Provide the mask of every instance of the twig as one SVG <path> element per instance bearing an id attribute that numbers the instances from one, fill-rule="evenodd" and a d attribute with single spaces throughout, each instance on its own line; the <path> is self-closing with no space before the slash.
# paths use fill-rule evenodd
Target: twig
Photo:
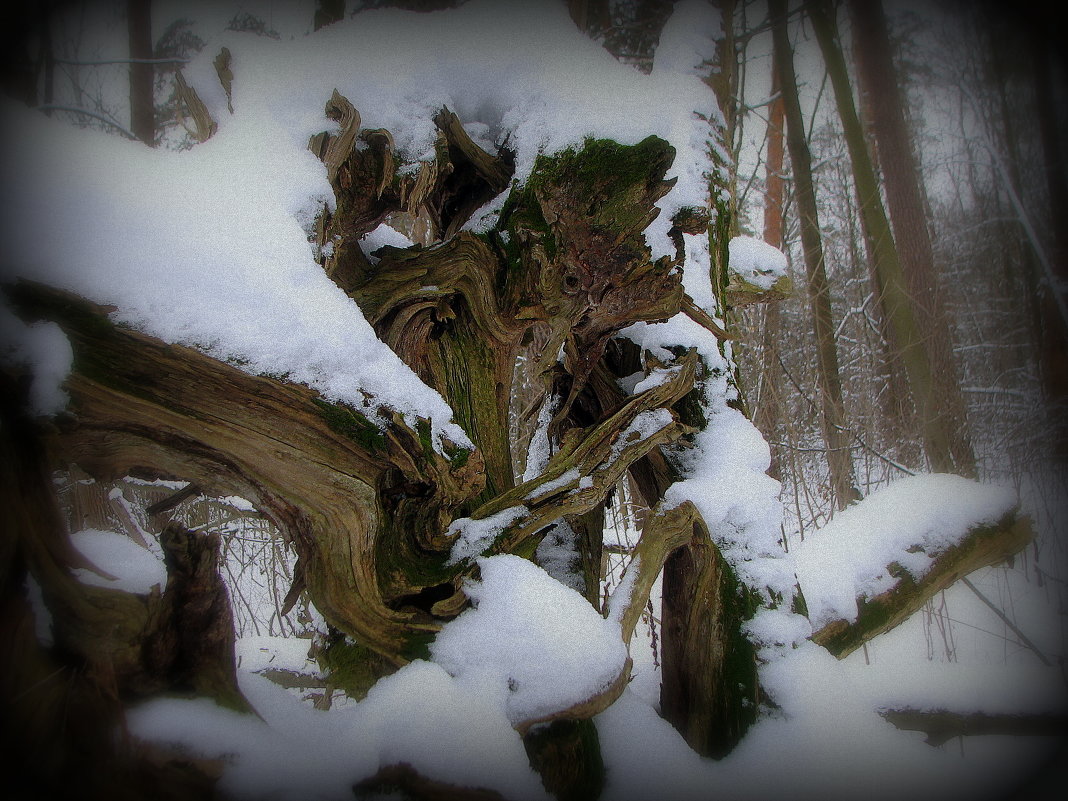
<path id="1" fill-rule="evenodd" d="M 961 581 L 987 606 L 1002 620 L 1017 637 L 1021 643 L 1033 651 L 1040 661 L 1047 667 L 1052 667 L 1052 663 L 1030 639 L 1007 617 L 1004 612 L 991 601 L 966 577 L 962 577 Z"/>
<path id="2" fill-rule="evenodd" d="M 86 61 L 82 61 L 70 59 L 57 59 L 53 62 L 61 64 L 77 66 L 100 66 L 122 64 L 185 64 L 189 63 L 189 59 L 179 58 L 133 58 L 109 59 Z"/>
<path id="3" fill-rule="evenodd" d="M 202 490 L 195 484 L 190 484 L 178 491 L 158 502 L 146 508 L 146 513 L 151 516 L 157 515 L 167 511 L 175 507 L 183 501 L 191 497 L 200 495 Z"/>
<path id="4" fill-rule="evenodd" d="M 93 111 L 86 109 L 58 104 L 42 104 L 34 107 L 36 110 L 45 111 L 63 111 L 83 115 L 97 120 L 114 128 L 131 140 L 138 140 L 138 137 L 122 125 L 103 115 Z"/>

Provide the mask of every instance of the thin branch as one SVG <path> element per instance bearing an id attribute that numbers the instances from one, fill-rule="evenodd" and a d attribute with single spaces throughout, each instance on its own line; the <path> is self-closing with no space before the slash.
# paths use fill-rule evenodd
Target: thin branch
<path id="1" fill-rule="evenodd" d="M 89 110 L 75 107 L 56 104 L 42 104 L 33 108 L 42 111 L 63 111 L 83 115 L 97 120 L 114 128 L 128 138 L 137 141 L 138 139 L 134 134 L 122 125 L 103 115 Z"/>
<path id="2" fill-rule="evenodd" d="M 1004 612 L 991 601 L 966 577 L 962 577 L 961 581 L 966 586 L 987 606 L 996 614 L 1017 637 L 1021 643 L 1031 650 L 1045 666 L 1051 667 L 1052 663 L 1032 641 L 1010 620 Z"/>
<path id="3" fill-rule="evenodd" d="M 61 64 L 77 66 L 100 66 L 122 64 L 157 64 L 161 65 L 170 64 L 185 64 L 189 63 L 189 59 L 179 58 L 130 58 L 83 61 L 71 59 L 60 59 L 56 58 L 55 62 Z"/>

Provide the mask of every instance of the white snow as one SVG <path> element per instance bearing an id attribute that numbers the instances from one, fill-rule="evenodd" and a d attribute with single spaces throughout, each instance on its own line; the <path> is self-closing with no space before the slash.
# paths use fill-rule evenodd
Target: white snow
<path id="1" fill-rule="evenodd" d="M 69 398 L 61 386 L 69 374 L 73 359 L 72 347 L 62 331 L 55 323 L 36 323 L 28 325 L 15 316 L 5 303 L 0 302 L 0 364 L 25 366 L 30 369 L 32 377 L 29 400 L 31 413 L 41 416 L 53 415 L 66 409 Z"/>
<path id="2" fill-rule="evenodd" d="M 936 555 L 960 541 L 970 528 L 996 522 L 1016 505 L 1015 495 L 1009 488 L 981 484 L 954 475 L 934 474 L 904 478 L 881 489 L 844 511 L 794 549 L 798 578 L 814 629 L 837 619 L 856 620 L 858 596 L 872 597 L 892 588 L 898 582 L 887 572 L 887 566 L 896 562 L 917 579 L 924 575 Z"/>
<path id="3" fill-rule="evenodd" d="M 621 332 L 659 359 L 672 359 L 668 346 L 681 345 L 695 347 L 710 371 L 701 388 L 707 427 L 696 435 L 693 448 L 678 450 L 674 456 L 683 478 L 667 489 L 664 502 L 670 507 L 691 500 L 702 515 L 717 546 L 745 584 L 765 594 L 773 592 L 786 599 L 793 597 L 794 565 L 779 543 L 782 510 L 778 499 L 779 483 L 766 474 L 770 461 L 770 450 L 757 429 L 742 413 L 727 404 L 737 393 L 728 381 L 728 365 L 713 334 L 681 314 L 662 324 L 636 323 Z"/>
<path id="4" fill-rule="evenodd" d="M 668 409 L 662 407 L 641 412 L 621 431 L 611 447 L 611 458 L 617 458 L 625 448 L 638 442 L 644 441 L 673 423 L 675 418 Z"/>
<path id="5" fill-rule="evenodd" d="M 265 721 L 219 708 L 207 700 L 157 699 L 128 710 L 129 731 L 143 739 L 180 744 L 194 754 L 224 758 L 227 765 L 219 787 L 239 798 L 351 798 L 351 785 L 383 766 L 405 762 L 432 779 L 458 785 L 494 789 L 510 798 L 544 801 L 548 798 L 531 768 L 514 724 L 564 709 L 591 696 L 615 679 L 627 659 L 618 624 L 603 619 L 578 593 L 558 583 L 537 566 L 512 555 L 479 560 L 482 580 L 467 587 L 476 606 L 445 626 L 431 649 L 433 661 L 417 660 L 376 684 L 359 704 L 340 704 L 329 712 L 315 711 L 293 694 L 248 671 L 279 664 L 293 670 L 305 667 L 306 640 L 285 646 L 273 638 L 250 638 L 238 644 L 242 656 L 241 691 Z"/>
<path id="6" fill-rule="evenodd" d="M 424 385 L 375 335 L 354 302 L 341 293 L 314 261 L 307 237 L 297 219 L 329 192 L 323 166 L 301 145 L 256 113 L 236 117 L 209 142 L 183 153 L 157 151 L 99 133 L 75 129 L 5 104 L 2 115 L 11 140 L 0 159 L 5 195 L 7 259 L 3 280 L 19 276 L 50 284 L 118 308 L 112 319 L 168 341 L 193 346 L 253 373 L 281 375 L 317 389 L 324 397 L 375 412 L 361 390 L 412 417 L 431 415 L 438 431 L 465 445 L 468 440 L 449 420 L 451 413 L 440 397 Z"/>
<path id="7" fill-rule="evenodd" d="M 476 556 L 492 544 L 495 539 L 507 528 L 528 513 L 528 509 L 521 505 L 507 508 L 488 517 L 479 519 L 461 518 L 453 521 L 448 530 L 448 535 L 459 535 L 452 548 L 449 560 L 451 564 Z"/>
<path id="8" fill-rule="evenodd" d="M 785 255 L 777 248 L 758 239 L 747 236 L 739 236 L 731 239 L 728 245 L 730 270 L 735 272 L 747 282 L 764 290 L 771 289 L 777 280 L 787 274 L 787 260 Z"/>
<path id="9" fill-rule="evenodd" d="M 641 556 L 635 554 L 628 565 L 621 580 L 608 600 L 608 619 L 620 624 L 631 601 L 635 585 L 641 564 Z"/>
<path id="10" fill-rule="evenodd" d="M 536 488 L 524 498 L 529 501 L 547 496 L 573 482 L 577 482 L 579 478 L 579 472 L 578 468 L 573 468 L 559 475 L 556 479 L 548 481 Z"/>
<path id="11" fill-rule="evenodd" d="M 553 450 L 548 431 L 551 420 L 558 402 L 557 398 L 550 396 L 545 398 L 540 408 L 535 428 L 530 440 L 527 450 L 525 467 L 522 481 L 532 480 L 542 473 L 549 462 Z"/>
<path id="12" fill-rule="evenodd" d="M 365 254 L 372 263 L 376 263 L 380 260 L 374 254 L 380 248 L 388 246 L 398 248 L 410 247 L 414 244 L 408 237 L 383 222 L 375 229 L 362 237 L 360 241 Z M 432 287 L 424 287 L 428 290 Z"/>
<path id="13" fill-rule="evenodd" d="M 257 636 L 240 637 L 236 643 L 235 653 L 241 669 L 250 672 L 271 668 L 311 674 L 319 673 L 317 662 L 307 657 L 312 640 L 293 637 Z"/>
<path id="14" fill-rule="evenodd" d="M 479 686 L 486 697 L 502 699 L 508 719 L 515 724 L 568 708 L 607 687 L 619 675 L 627 655 L 618 622 L 605 620 L 581 595 L 550 577 L 544 570 L 517 556 L 505 555 L 478 560 L 482 580 L 465 589 L 475 606 L 445 626 L 431 647 L 433 659 L 462 683 Z"/>
<path id="15" fill-rule="evenodd" d="M 45 603 L 41 586 L 31 573 L 27 573 L 25 584 L 25 595 L 33 617 L 35 638 L 43 647 L 50 647 L 54 644 L 53 629 L 53 617 Z"/>
<path id="16" fill-rule="evenodd" d="M 76 568 L 73 572 L 81 583 L 134 593 L 147 594 L 157 584 L 162 591 L 167 584 L 167 572 L 162 560 L 150 551 L 142 547 L 125 535 L 109 531 L 86 529 L 71 534 L 71 544 L 94 565 L 114 577 L 114 581 L 86 568 Z"/>

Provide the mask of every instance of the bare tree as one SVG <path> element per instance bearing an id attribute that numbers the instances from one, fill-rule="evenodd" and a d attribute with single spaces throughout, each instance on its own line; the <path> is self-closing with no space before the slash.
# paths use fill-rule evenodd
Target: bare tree
<path id="1" fill-rule="evenodd" d="M 153 44 L 151 14 L 151 0 L 127 0 L 127 16 L 130 64 L 130 130 L 140 140 L 151 147 L 155 145 L 155 105 L 153 93 L 154 81 L 152 60 L 153 54 Z"/>
<path id="2" fill-rule="evenodd" d="M 872 124 L 879 150 L 894 241 L 919 331 L 923 333 L 930 368 L 924 370 L 915 332 L 907 333 L 908 324 L 893 323 L 896 335 L 906 338 L 898 343 L 904 354 L 911 387 L 923 426 L 928 457 L 934 470 L 974 475 L 976 466 L 967 426 L 966 413 L 952 350 L 953 337 L 939 289 L 921 179 L 904 114 L 905 100 L 895 73 L 886 20 L 880 3 L 850 0 L 857 46 L 856 55 L 861 84 L 872 99 Z M 904 299 L 894 299 L 893 277 L 882 283 L 891 319 L 901 319 Z M 871 190 L 865 188 L 861 202 L 872 214 Z M 888 250 L 878 260 L 886 265 Z M 929 383 L 924 377 L 925 372 L 933 378 Z M 885 247 L 885 237 L 876 243 Z"/>
<path id="3" fill-rule="evenodd" d="M 830 298 L 830 288 L 827 278 L 815 192 L 812 181 L 811 160 L 797 90 L 797 83 L 787 25 L 787 3 L 783 0 L 776 0 L 770 4 L 773 25 L 774 51 L 777 59 L 787 130 L 787 144 L 791 159 L 811 307 L 817 342 L 822 426 L 835 502 L 840 510 L 859 497 L 852 465 L 851 448 L 853 444 L 848 428 L 840 378 Z"/>

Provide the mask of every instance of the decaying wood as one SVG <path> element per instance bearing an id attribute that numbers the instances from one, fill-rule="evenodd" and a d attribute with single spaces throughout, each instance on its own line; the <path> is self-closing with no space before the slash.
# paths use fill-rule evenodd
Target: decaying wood
<path id="1" fill-rule="evenodd" d="M 755 720 L 760 699 L 755 649 L 741 632 L 742 623 L 756 611 L 751 589 L 742 586 L 707 534 L 695 537 L 669 556 L 664 570 L 662 604 L 661 712 L 699 754 L 721 758 L 733 748 Z"/>
<path id="2" fill-rule="evenodd" d="M 217 131 L 218 125 L 211 117 L 205 105 L 195 90 L 188 85 L 181 71 L 177 70 L 174 74 L 176 89 L 180 101 L 193 125 L 191 133 L 198 143 L 206 141 Z"/>
<path id="3" fill-rule="evenodd" d="M 234 114 L 234 109 L 232 103 L 232 89 L 233 73 L 231 67 L 232 58 L 231 53 L 227 47 L 223 47 L 212 62 L 218 78 L 227 98 L 227 104 L 229 113 Z"/>
<path id="4" fill-rule="evenodd" d="M 922 607 L 929 598 L 975 570 L 1003 562 L 1024 548 L 1033 538 L 1030 519 L 1013 511 L 996 524 L 973 528 L 959 544 L 930 555 L 934 561 L 923 576 L 917 579 L 896 565 L 887 566 L 890 574 L 899 580 L 893 588 L 872 598 L 858 598 L 858 617 L 853 623 L 842 620 L 829 623 L 813 634 L 811 639 L 839 658 L 843 658 L 872 638 L 893 628 Z"/>
<path id="5" fill-rule="evenodd" d="M 725 301 L 729 307 L 737 308 L 758 303 L 767 303 L 780 301 L 790 297 L 793 292 L 792 282 L 788 275 L 783 275 L 778 278 L 771 287 L 766 289 L 750 282 L 743 276 L 728 267 L 728 281 L 725 292 Z"/>
<path id="6" fill-rule="evenodd" d="M 147 515 L 152 516 L 159 515 L 174 508 L 186 500 L 191 498 L 200 496 L 202 491 L 198 485 L 190 483 L 185 487 L 176 491 L 167 497 L 146 507 L 145 511 Z"/>
<path id="7" fill-rule="evenodd" d="M 478 454 L 469 454 L 463 464 L 454 463 L 428 446 L 399 419 L 384 433 L 354 409 L 324 403 L 308 388 L 248 374 L 180 346 L 168 346 L 150 337 L 112 326 L 98 308 L 70 296 L 40 287 L 24 286 L 14 293 L 25 307 L 60 323 L 74 347 L 76 367 L 67 385 L 72 399 L 67 427 L 49 440 L 58 463 L 76 463 L 102 481 L 117 478 L 138 467 L 190 480 L 214 495 L 240 495 L 254 502 L 294 544 L 312 600 L 331 624 L 398 662 L 439 628 L 425 613 L 390 608 L 393 600 L 380 589 L 377 535 L 389 530 L 410 541 L 421 528 L 404 519 L 404 512 L 386 501 L 394 487 L 411 484 L 435 490 L 418 505 L 419 519 L 439 530 L 449 523 L 452 508 L 477 489 L 481 462 Z"/>
<path id="8" fill-rule="evenodd" d="M 546 790 L 560 801 L 586 801 L 600 797 L 605 783 L 605 772 L 596 725 L 591 719 L 569 720 L 560 719 L 531 730 L 524 736 L 523 741 L 531 767 L 539 774 Z"/>
<path id="9" fill-rule="evenodd" d="M 337 178 L 337 174 L 342 164 L 352 151 L 356 136 L 359 132 L 362 118 L 352 104 L 335 89 L 325 108 L 326 116 L 338 123 L 339 131 L 335 136 L 325 132 L 314 135 L 309 144 L 309 149 L 326 164 L 328 177 L 332 184 Z"/>
<path id="10" fill-rule="evenodd" d="M 0 661 L 0 742 L 11 765 L 19 765 L 16 785 L 33 787 L 35 797 L 63 797 L 75 785 L 86 798 L 138 799 L 148 797 L 166 799 L 211 798 L 217 774 L 188 756 L 147 749 L 118 734 L 123 730 L 122 704 L 137 696 L 136 685 L 145 675 L 143 644 L 150 612 L 157 608 L 158 595 L 142 596 L 81 584 L 70 572 L 76 552 L 70 545 L 52 488 L 51 470 L 39 437 L 45 432 L 19 408 L 24 396 L 0 371 L 0 516 L 5 536 L 0 538 L 0 630 L 6 657 Z M 44 610 L 28 605 L 25 588 L 31 583 L 39 586 L 52 623 L 39 617 Z M 49 630 L 54 646 L 34 631 Z"/>
<path id="11" fill-rule="evenodd" d="M 652 587 L 670 554 L 695 537 L 695 526 L 703 525 L 699 515 L 691 502 L 687 501 L 668 510 L 659 505 L 646 520 L 639 541 L 631 553 L 632 558 L 620 586 L 630 586 L 629 596 L 619 617 L 624 641 L 629 643 L 638 622 L 646 606 Z M 629 574 L 635 572 L 632 585 Z"/>
<path id="12" fill-rule="evenodd" d="M 252 710 L 238 688 L 234 650 L 235 636 L 229 596 L 219 570 L 220 539 L 218 535 L 192 532 L 172 522 L 164 530 L 160 539 L 168 575 L 167 585 L 160 602 L 152 604 L 143 639 L 142 652 L 149 683 L 156 684 L 155 691 L 186 692 L 213 698 L 220 704 L 243 712 Z"/>
<path id="13" fill-rule="evenodd" d="M 998 714 L 978 712 L 965 713 L 942 710 L 925 710 L 905 708 L 880 710 L 879 714 L 899 729 L 927 733 L 926 743 L 936 747 L 957 736 L 986 736 L 990 735 L 1063 737 L 1068 728 L 1068 715 L 1063 712 L 1033 713 L 1006 713 Z"/>

